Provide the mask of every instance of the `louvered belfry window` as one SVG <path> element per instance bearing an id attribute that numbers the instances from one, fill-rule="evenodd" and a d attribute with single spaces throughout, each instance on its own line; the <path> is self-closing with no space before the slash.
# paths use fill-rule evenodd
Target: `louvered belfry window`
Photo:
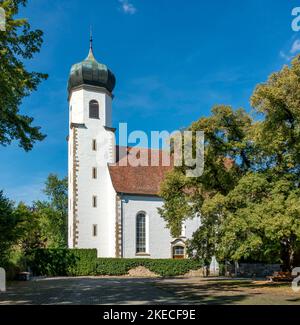
<path id="1" fill-rule="evenodd" d="M 95 119 L 99 119 L 99 103 L 95 100 L 91 100 L 89 104 L 89 118 Z"/>

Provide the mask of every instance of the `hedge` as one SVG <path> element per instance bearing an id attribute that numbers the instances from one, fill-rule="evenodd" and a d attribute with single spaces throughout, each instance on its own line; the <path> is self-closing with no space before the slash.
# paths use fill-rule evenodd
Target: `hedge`
<path id="1" fill-rule="evenodd" d="M 202 262 L 197 260 L 187 259 L 178 260 L 172 259 L 142 259 L 112 258 L 97 258 L 97 253 L 96 249 L 35 249 L 37 250 L 32 250 L 28 257 L 28 263 L 34 275 L 59 276 L 67 276 L 65 275 L 76 276 L 103 275 L 114 276 L 126 275 L 130 269 L 140 266 L 143 266 L 155 273 L 162 276 L 175 276 L 182 275 L 192 270 L 198 269 L 203 266 Z"/>

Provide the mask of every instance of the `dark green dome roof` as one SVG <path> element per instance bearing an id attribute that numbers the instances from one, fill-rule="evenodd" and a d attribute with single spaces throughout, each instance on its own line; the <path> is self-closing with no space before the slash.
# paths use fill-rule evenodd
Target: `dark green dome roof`
<path id="1" fill-rule="evenodd" d="M 68 92 L 70 93 L 73 88 L 83 85 L 90 85 L 102 87 L 106 88 L 111 94 L 115 86 L 116 80 L 114 74 L 108 69 L 106 65 L 100 63 L 94 58 L 92 47 L 91 47 L 87 58 L 83 61 L 79 63 L 73 65 L 71 69 L 68 84 Z"/>

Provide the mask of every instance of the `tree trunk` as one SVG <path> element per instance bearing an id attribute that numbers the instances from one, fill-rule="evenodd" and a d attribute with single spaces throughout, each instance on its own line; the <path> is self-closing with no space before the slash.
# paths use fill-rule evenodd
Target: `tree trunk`
<path id="1" fill-rule="evenodd" d="M 293 267 L 294 253 L 294 251 L 290 241 L 289 239 L 282 242 L 281 249 L 281 258 L 283 262 L 282 265 L 282 271 L 285 272 L 291 272 Z"/>

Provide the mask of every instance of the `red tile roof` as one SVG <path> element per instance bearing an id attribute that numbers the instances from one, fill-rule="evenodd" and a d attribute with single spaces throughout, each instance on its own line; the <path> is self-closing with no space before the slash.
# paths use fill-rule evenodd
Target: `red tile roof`
<path id="1" fill-rule="evenodd" d="M 160 184 L 164 179 L 167 172 L 173 168 L 173 164 L 172 159 L 170 165 L 166 164 L 167 158 L 164 161 L 163 157 L 167 157 L 167 153 L 163 151 L 143 148 L 118 147 L 116 148 L 117 154 L 117 163 L 108 165 L 113 185 L 117 193 L 121 193 L 143 195 L 158 195 Z M 138 166 L 133 166 L 129 163 L 135 158 L 136 156 L 139 163 Z M 156 162 L 156 166 L 151 166 L 151 160 Z"/>
<path id="2" fill-rule="evenodd" d="M 116 164 L 112 164 L 108 165 L 112 183 L 117 193 L 158 196 L 161 182 L 163 181 L 168 171 L 172 170 L 173 166 L 173 158 L 168 165 L 168 159 L 169 155 L 166 151 L 144 148 L 120 147 L 116 145 Z M 224 168 L 228 170 L 232 168 L 234 164 L 233 160 L 229 158 L 223 158 Z M 130 163 L 135 159 L 133 158 L 137 158 L 134 162 L 138 162 L 138 166 L 134 166 Z M 153 165 L 153 160 L 157 164 Z M 191 189 L 186 190 L 191 192 Z"/>

